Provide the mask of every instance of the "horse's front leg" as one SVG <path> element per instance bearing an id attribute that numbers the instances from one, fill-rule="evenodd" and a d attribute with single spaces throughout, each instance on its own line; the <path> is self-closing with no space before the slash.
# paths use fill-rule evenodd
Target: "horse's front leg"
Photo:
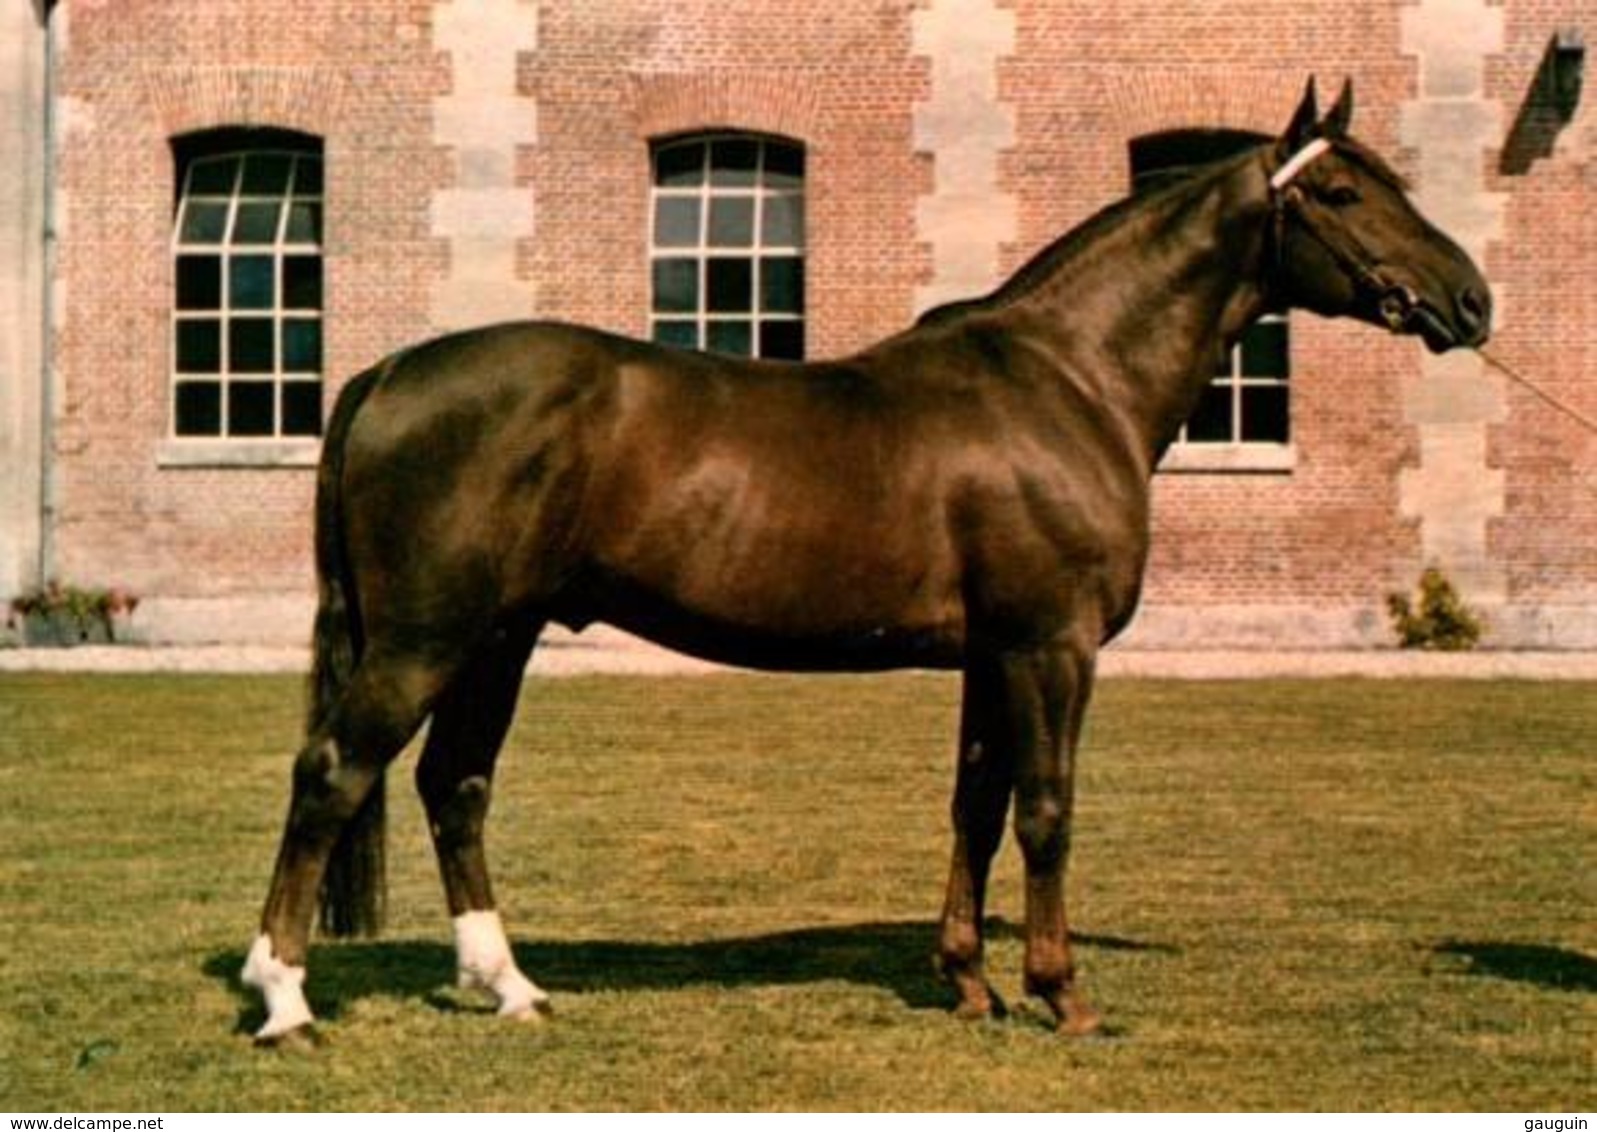
<path id="1" fill-rule="evenodd" d="M 1002 1007 L 985 976 L 983 964 L 983 917 L 990 864 L 1000 844 L 1013 784 L 1013 751 L 998 724 L 1002 722 L 1002 672 L 985 658 L 973 660 L 965 670 L 956 784 L 952 808 L 954 847 L 940 929 L 939 960 L 943 973 L 960 997 L 955 1013 L 966 1018 L 985 1018 Z"/>
<path id="2" fill-rule="evenodd" d="M 1078 988 L 1070 944 L 1063 884 L 1070 843 L 1075 758 L 1094 673 L 1096 642 L 1066 639 L 1040 650 L 1006 657 L 1003 664 L 1007 727 L 1015 746 L 1015 831 L 1025 862 L 1026 939 L 1024 965 L 1025 990 L 1042 998 L 1053 1011 L 1060 1033 L 1084 1035 L 1100 1028 L 1101 1016 L 1087 1005 Z"/>

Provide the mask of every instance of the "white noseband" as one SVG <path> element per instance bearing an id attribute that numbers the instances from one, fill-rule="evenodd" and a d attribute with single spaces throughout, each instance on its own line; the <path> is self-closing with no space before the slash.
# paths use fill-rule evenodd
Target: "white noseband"
<path id="1" fill-rule="evenodd" d="M 1275 191 L 1280 191 L 1288 185 L 1311 163 L 1332 148 L 1331 143 L 1323 138 L 1314 138 L 1280 167 L 1270 179 L 1270 188 Z"/>

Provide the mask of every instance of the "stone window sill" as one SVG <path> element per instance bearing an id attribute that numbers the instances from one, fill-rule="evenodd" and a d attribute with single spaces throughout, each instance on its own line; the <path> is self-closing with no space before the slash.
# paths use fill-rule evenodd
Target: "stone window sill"
<path id="1" fill-rule="evenodd" d="M 162 468 L 312 468 L 318 464 L 321 445 L 320 438 L 239 440 L 171 438 L 160 442 L 157 453 L 157 465 Z"/>
<path id="2" fill-rule="evenodd" d="M 1158 467 L 1158 472 L 1181 474 L 1291 474 L 1296 468 L 1296 449 L 1290 444 L 1177 444 L 1168 449 Z"/>

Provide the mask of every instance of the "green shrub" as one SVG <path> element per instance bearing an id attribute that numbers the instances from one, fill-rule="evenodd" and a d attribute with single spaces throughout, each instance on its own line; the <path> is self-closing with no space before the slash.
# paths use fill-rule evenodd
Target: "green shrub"
<path id="1" fill-rule="evenodd" d="M 1388 594 L 1387 607 L 1401 647 L 1445 651 L 1466 651 L 1477 647 L 1485 628 L 1484 619 L 1467 605 L 1440 569 L 1433 566 L 1425 569 L 1420 577 L 1417 603 L 1404 593 Z"/>

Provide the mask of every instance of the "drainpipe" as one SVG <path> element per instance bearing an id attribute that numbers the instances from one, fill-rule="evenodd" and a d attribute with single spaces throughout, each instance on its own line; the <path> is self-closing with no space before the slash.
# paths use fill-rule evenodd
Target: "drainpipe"
<path id="1" fill-rule="evenodd" d="M 55 350 L 55 273 L 57 253 L 56 213 L 56 81 L 55 4 L 47 1 L 41 5 L 44 27 L 42 217 L 42 266 L 40 393 L 40 524 L 38 550 L 37 581 L 41 587 L 50 581 L 55 572 L 56 474 L 53 446 L 56 399 L 54 354 Z"/>

